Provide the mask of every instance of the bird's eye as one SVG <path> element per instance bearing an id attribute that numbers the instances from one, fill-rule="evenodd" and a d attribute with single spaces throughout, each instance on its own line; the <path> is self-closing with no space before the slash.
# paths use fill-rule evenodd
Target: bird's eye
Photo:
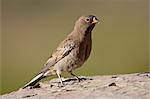
<path id="1" fill-rule="evenodd" d="M 87 18 L 86 21 L 89 22 L 91 20 Z"/>

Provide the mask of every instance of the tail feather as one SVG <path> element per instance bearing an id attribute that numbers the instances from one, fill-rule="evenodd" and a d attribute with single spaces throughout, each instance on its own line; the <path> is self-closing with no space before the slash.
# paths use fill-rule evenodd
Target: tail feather
<path id="1" fill-rule="evenodd" d="M 41 73 L 36 76 L 28 83 L 23 87 L 23 89 L 29 86 L 33 86 L 39 81 L 46 76 L 43 75 L 43 73 Z"/>

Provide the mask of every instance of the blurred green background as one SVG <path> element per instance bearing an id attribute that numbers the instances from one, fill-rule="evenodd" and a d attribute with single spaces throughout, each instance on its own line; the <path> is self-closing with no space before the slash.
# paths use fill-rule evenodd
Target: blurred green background
<path id="1" fill-rule="evenodd" d="M 2 59 L 0 81 L 1 84 L 0 91 L 1 94 L 7 93 L 17 89 L 21 87 L 29 81 L 42 67 L 51 53 L 57 46 L 66 36 L 66 35 L 72 31 L 75 21 L 82 15 L 87 15 L 91 14 L 96 15 L 100 19 L 100 23 L 95 28 L 93 32 L 93 47 L 91 55 L 88 61 L 84 65 L 84 66 L 76 71 L 74 72 L 78 75 L 99 75 L 118 74 L 140 72 L 148 71 L 149 58 L 148 33 L 149 26 L 148 17 L 149 19 L 148 10 L 149 0 L 81 0 L 17 0 L 3 0 L 1 4 L 2 10 L 2 29 L 1 45 L 2 53 L 0 53 Z"/>

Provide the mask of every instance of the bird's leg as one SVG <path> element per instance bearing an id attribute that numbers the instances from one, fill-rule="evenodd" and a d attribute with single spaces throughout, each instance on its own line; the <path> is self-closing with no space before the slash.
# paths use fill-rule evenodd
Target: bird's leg
<path id="1" fill-rule="evenodd" d="M 61 75 L 57 72 L 56 72 L 61 84 L 64 85 L 63 80 L 62 82 Z"/>
<path id="2" fill-rule="evenodd" d="M 70 74 L 75 77 L 77 77 L 75 78 L 79 81 L 77 82 L 80 82 L 80 78 L 74 74 L 73 74 L 71 70 Z"/>

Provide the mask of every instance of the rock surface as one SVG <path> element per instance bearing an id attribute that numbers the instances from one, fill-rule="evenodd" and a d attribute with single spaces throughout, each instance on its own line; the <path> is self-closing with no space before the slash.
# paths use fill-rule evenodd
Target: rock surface
<path id="1" fill-rule="evenodd" d="M 80 82 L 73 78 L 69 79 L 64 79 L 64 82 L 65 86 L 60 86 L 59 80 L 57 79 L 55 79 L 48 81 L 40 83 L 40 88 L 36 88 L 30 89 L 29 88 L 23 89 L 0 96 L 0 99 L 150 99 L 150 73 L 136 73 L 134 74 L 115 75 L 101 76 L 85 77 L 81 76 L 82 81 Z"/>

